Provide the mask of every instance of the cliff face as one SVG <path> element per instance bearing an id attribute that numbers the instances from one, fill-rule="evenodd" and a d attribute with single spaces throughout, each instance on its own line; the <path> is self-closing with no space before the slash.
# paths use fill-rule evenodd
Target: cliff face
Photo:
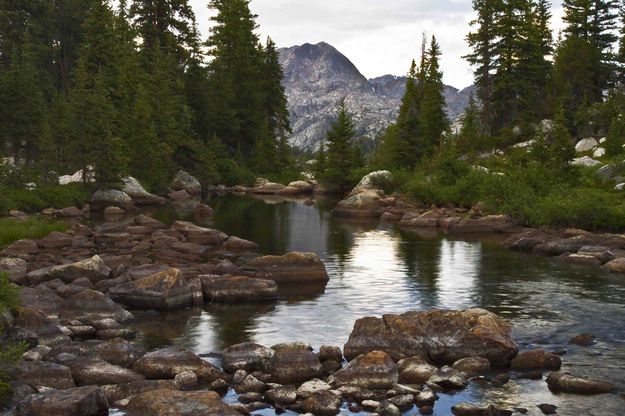
<path id="1" fill-rule="evenodd" d="M 280 61 L 284 70 L 284 84 L 289 104 L 293 133 L 290 140 L 292 145 L 303 150 L 314 150 L 324 137 L 335 116 L 338 104 L 343 98 L 355 121 L 358 136 L 370 140 L 378 136 L 396 117 L 405 88 L 406 78 L 389 75 L 367 80 L 350 60 L 329 44 L 323 42 L 315 45 L 308 44 L 280 49 Z M 445 92 L 448 114 L 451 120 L 460 115 L 468 103 L 471 87 L 461 91 L 446 85 Z"/>

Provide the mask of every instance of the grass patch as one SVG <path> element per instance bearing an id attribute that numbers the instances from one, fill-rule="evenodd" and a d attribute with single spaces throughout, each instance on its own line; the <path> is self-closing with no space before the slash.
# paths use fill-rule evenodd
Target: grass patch
<path id="1" fill-rule="evenodd" d="M 13 393 L 11 387 L 8 383 L 10 381 L 5 372 L 7 366 L 20 360 L 23 354 L 27 349 L 27 344 L 24 342 L 16 344 L 8 344 L 4 342 L 0 345 L 0 409 L 9 403 Z M 6 312 L 7 309 L 12 310 L 16 309 L 19 305 L 19 287 L 10 282 L 6 273 L 0 273 L 0 312 Z M 0 339 L 3 339 L 2 335 L 4 331 L 0 323 Z"/>
<path id="2" fill-rule="evenodd" d="M 0 247 L 7 246 L 15 241 L 27 238 L 37 239 L 42 238 L 54 231 L 58 231 L 62 232 L 67 230 L 69 226 L 65 222 L 52 221 L 39 218 L 30 218 L 22 222 L 9 218 L 0 218 Z"/>

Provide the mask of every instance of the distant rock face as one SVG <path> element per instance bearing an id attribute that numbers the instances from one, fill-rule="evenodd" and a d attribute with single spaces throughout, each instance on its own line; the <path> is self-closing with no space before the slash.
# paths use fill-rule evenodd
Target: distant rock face
<path id="1" fill-rule="evenodd" d="M 348 108 L 355 121 L 358 136 L 364 139 L 373 140 L 396 118 L 405 88 L 406 78 L 390 75 L 367 80 L 349 59 L 329 44 L 323 42 L 315 45 L 308 44 L 280 49 L 280 59 L 284 72 L 284 84 L 289 105 L 293 134 L 290 139 L 291 144 L 300 149 L 313 150 L 317 148 L 334 119 L 339 102 L 344 98 Z M 468 102 L 473 87 L 460 91 L 450 86 L 446 86 L 447 113 L 452 120 L 462 113 Z"/>

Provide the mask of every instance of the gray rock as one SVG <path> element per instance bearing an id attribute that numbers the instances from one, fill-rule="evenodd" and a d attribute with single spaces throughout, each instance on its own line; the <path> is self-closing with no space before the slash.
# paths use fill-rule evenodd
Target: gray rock
<path id="1" fill-rule="evenodd" d="M 333 416 L 337 414 L 341 405 L 341 398 L 335 394 L 329 391 L 319 391 L 312 394 L 304 400 L 302 408 L 305 412 L 309 412 L 317 416 Z"/>
<path id="2" fill-rule="evenodd" d="M 26 275 L 27 271 L 27 261 L 17 258 L 0 258 L 0 273 L 4 272 L 7 273 L 8 277 L 12 282 L 20 285 L 24 285 L 25 283 L 24 279 Z"/>
<path id="3" fill-rule="evenodd" d="M 274 354 L 274 351 L 261 345 L 253 343 L 244 343 L 231 346 L 223 351 L 223 367 L 226 372 L 233 373 L 239 370 L 244 370 L 248 372 L 257 371 L 266 371 L 270 361 Z"/>
<path id="4" fill-rule="evenodd" d="M 123 184 L 122 191 L 128 195 L 132 199 L 135 204 L 140 206 L 151 205 L 160 205 L 167 201 L 163 198 L 148 192 L 145 189 L 138 180 L 132 177 L 127 177 L 123 179 Z"/>
<path id="5" fill-rule="evenodd" d="M 87 386 L 85 387 L 73 388 L 65 390 L 54 390 L 43 393 L 30 396 L 18 406 L 17 415 L 20 416 L 107 416 L 109 408 L 106 397 L 102 390 L 96 386 Z"/>
<path id="6" fill-rule="evenodd" d="M 552 391 L 558 392 L 582 394 L 601 394 L 614 392 L 617 389 L 615 385 L 606 381 L 592 379 L 575 376 L 566 372 L 554 372 L 549 375 L 546 380 L 549 387 Z"/>
<path id="7" fill-rule="evenodd" d="M 33 285 L 58 279 L 66 283 L 70 283 L 79 278 L 88 278 L 94 284 L 109 278 L 111 273 L 111 270 L 98 255 L 78 262 L 44 268 L 33 271 L 27 274 L 28 281 Z"/>
<path id="8" fill-rule="evenodd" d="M 90 210 L 96 212 L 103 212 L 108 207 L 112 206 L 120 208 L 126 211 L 134 211 L 135 206 L 131 197 L 122 191 L 109 189 L 110 190 L 99 190 L 94 193 L 89 204 Z"/>
<path id="9" fill-rule="evenodd" d="M 398 382 L 398 370 L 395 364 L 391 358 L 387 353 L 379 351 L 375 351 L 358 356 L 345 367 L 329 377 L 329 381 L 332 385 L 339 386 L 350 385 L 368 389 L 388 389 Z"/>
<path id="10" fill-rule="evenodd" d="M 67 320 L 74 319 L 86 322 L 90 322 L 105 319 L 111 319 L 120 322 L 125 322 L 134 319 L 133 315 L 115 302 L 110 298 L 98 291 L 88 289 L 84 289 L 83 291 L 65 300 L 61 306 L 60 311 L 60 317 Z"/>
<path id="11" fill-rule="evenodd" d="M 114 365 L 100 359 L 88 358 L 79 358 L 69 365 L 74 379 L 79 386 L 94 385 L 105 385 L 127 383 L 143 380 L 143 376 L 131 370 Z"/>
<path id="12" fill-rule="evenodd" d="M 34 388 L 42 386 L 57 389 L 68 389 L 76 386 L 69 367 L 63 365 L 45 361 L 23 361 L 12 366 L 7 372 L 12 379 L 27 383 Z"/>
<path id="13" fill-rule="evenodd" d="M 264 300 L 274 300 L 278 297 L 277 285 L 274 281 L 266 279 L 252 278 L 241 276 L 226 276 L 208 275 L 206 276 L 200 276 L 204 297 L 208 303 L 219 302 L 244 302 Z"/>
<path id="14" fill-rule="evenodd" d="M 202 193 L 202 187 L 198 179 L 197 179 L 187 172 L 182 170 L 177 173 L 172 182 L 171 187 L 174 191 L 181 191 L 183 190 L 187 192 L 191 195 L 198 195 Z"/>
<path id="15" fill-rule="evenodd" d="M 190 351 L 183 348 L 175 347 L 171 347 L 152 352 L 145 355 L 135 362 L 133 366 L 133 370 L 149 379 L 173 379 L 179 374 L 186 371 L 193 371 L 201 381 L 210 383 L 222 377 L 221 371 L 211 364 L 205 361 Z"/>

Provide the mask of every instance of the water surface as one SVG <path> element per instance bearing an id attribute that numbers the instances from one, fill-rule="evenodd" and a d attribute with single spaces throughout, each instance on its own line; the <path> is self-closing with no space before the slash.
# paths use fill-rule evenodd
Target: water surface
<path id="1" fill-rule="evenodd" d="M 296 292 L 282 292 L 279 302 L 243 305 L 209 305 L 203 310 L 146 316 L 139 325 L 143 342 L 152 347 L 174 344 L 183 345 L 201 354 L 221 351 L 232 344 L 249 341 L 269 346 L 280 342 L 305 341 L 317 348 L 324 344 L 344 345 L 356 319 L 367 316 L 436 308 L 453 309 L 481 307 L 506 317 L 512 324 L 515 338 L 522 347 L 541 347 L 549 350 L 566 349 L 564 370 L 580 375 L 603 378 L 616 383 L 622 392 L 625 386 L 625 277 L 607 273 L 597 268 L 566 265 L 555 260 L 507 251 L 496 238 L 459 239 L 429 233 L 399 229 L 392 225 L 375 222 L 356 222 L 333 217 L 331 211 L 335 201 L 317 201 L 313 206 L 309 201 L 227 195 L 211 198 L 208 202 L 216 211 L 211 225 L 229 234 L 258 242 L 264 254 L 282 254 L 289 251 L 309 251 L 317 253 L 326 265 L 331 280 L 325 288 L 301 288 Z M 513 379 L 501 388 L 485 388 L 476 383 L 460 394 L 442 396 L 435 406 L 435 415 L 448 415 L 450 406 L 461 401 L 527 408 L 530 415 L 541 415 L 536 404 L 549 403 L 557 405 L 561 415 L 598 415 L 619 416 L 625 414 L 625 399 L 618 394 L 589 397 L 550 394 L 545 382 Z M 595 334 L 599 342 L 589 348 L 569 346 L 567 340 L 583 331 Z M 159 212 L 159 216 L 175 216 L 172 212 Z M 261 411 L 254 414 L 273 415 L 273 411 Z M 416 409 L 405 414 L 419 414 Z"/>

